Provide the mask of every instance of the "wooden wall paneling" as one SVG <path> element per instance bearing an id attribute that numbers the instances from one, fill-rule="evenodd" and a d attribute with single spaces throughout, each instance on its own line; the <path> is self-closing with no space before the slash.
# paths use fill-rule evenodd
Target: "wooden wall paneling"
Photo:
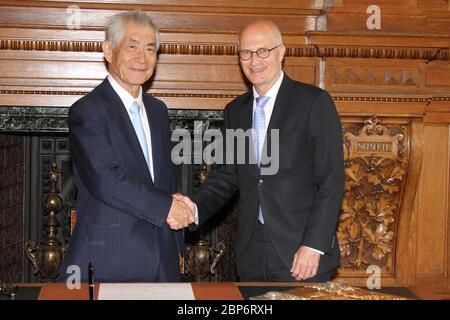
<path id="1" fill-rule="evenodd" d="M 335 93 L 333 97 L 335 101 L 337 110 L 341 116 L 356 115 L 369 117 L 374 114 L 382 117 L 387 116 L 416 117 L 423 117 L 426 109 L 426 105 L 430 99 L 430 97 L 426 95 L 420 96 L 420 95 L 409 97 L 398 97 L 398 95 L 378 95 L 359 93 L 351 93 L 347 94 Z"/>
<path id="2" fill-rule="evenodd" d="M 223 6 L 216 8 L 200 6 L 184 6 L 180 8 L 169 5 L 132 5 L 128 4 L 116 5 L 106 5 L 100 6 L 80 3 L 80 29 L 101 30 L 109 17 L 117 13 L 121 10 L 128 10 L 137 8 L 145 10 L 152 18 L 157 26 L 163 30 L 192 30 L 217 31 L 224 30 L 237 31 L 248 22 L 256 17 L 271 15 L 271 19 L 278 23 L 282 31 L 288 33 L 316 29 L 316 21 L 321 12 L 319 9 L 293 9 L 289 7 L 266 5 L 267 6 L 258 8 L 232 7 Z M 68 28 L 73 19 L 73 12 L 67 9 L 70 3 L 62 3 L 60 8 L 51 6 L 45 7 L 43 2 L 31 2 L 32 7 L 17 7 L 5 0 L 0 6 L 2 13 L 0 17 L 0 26 L 35 28 Z"/>
<path id="3" fill-rule="evenodd" d="M 165 101 L 173 108 L 203 108 L 222 109 L 228 101 L 245 91 L 247 87 L 239 65 L 236 48 L 236 34 L 223 35 L 221 43 L 214 43 L 215 35 L 188 33 L 171 33 L 162 35 L 161 52 L 153 80 L 151 92 Z M 5 50 L 0 53 L 0 58 L 6 62 L 5 67 L 0 72 L 0 88 L 5 93 L 25 94 L 42 93 L 52 94 L 51 102 L 46 99 L 48 106 L 69 105 L 82 95 L 95 87 L 106 76 L 106 72 L 102 54 L 99 50 L 101 41 L 95 41 L 93 46 L 83 49 L 91 51 L 76 52 L 72 45 L 64 46 L 52 34 L 37 32 L 37 36 L 57 41 L 47 50 L 35 50 L 35 44 L 30 44 L 23 34 L 19 35 L 23 42 L 6 42 L 5 46 L 26 50 L 13 51 Z M 297 58 L 297 51 L 292 51 L 292 57 L 287 57 L 285 63 L 287 73 L 299 80 L 309 83 L 316 83 L 316 60 Z M 303 35 L 288 37 L 287 43 L 306 41 Z M 30 96 L 30 102 L 23 105 L 33 105 L 40 102 Z M 7 105 L 14 104 L 7 96 L 3 103 Z M 294 46 L 295 50 L 302 50 L 307 47 Z M 97 31 L 91 38 L 101 38 Z M 49 43 L 45 40 L 41 40 L 40 44 Z M 29 78 L 35 86 L 29 85 Z M 311 53 L 300 53 L 306 55 Z"/>
<path id="4" fill-rule="evenodd" d="M 69 106 L 78 99 L 91 90 L 104 78 L 107 73 L 102 54 L 98 53 L 37 51 L 16 51 L 5 50 L 0 52 L 0 59 L 2 63 L 0 70 L 0 92 L 2 96 L 2 105 L 41 106 Z"/>
<path id="5" fill-rule="evenodd" d="M 77 57 L 72 53 L 64 54 L 59 52 L 55 53 L 47 52 L 38 54 L 34 53 L 10 52 L 4 52 L 1 56 L 4 64 L 0 71 L 0 78 L 6 78 L 23 79 L 26 84 L 26 79 L 30 78 L 39 79 L 81 79 L 85 80 L 100 79 L 104 77 L 106 73 L 106 69 L 103 60 L 103 55 L 96 53 Z"/>
<path id="6" fill-rule="evenodd" d="M 425 86 L 431 90 L 440 91 L 443 93 L 447 93 L 450 92 L 450 80 L 448 76 L 450 73 L 450 65 L 449 61 L 432 61 L 427 65 L 425 77 Z"/>
<path id="7" fill-rule="evenodd" d="M 447 261 L 448 249 L 447 242 L 448 230 L 447 226 L 448 220 L 448 202 L 447 204 L 449 174 L 448 170 L 449 136 L 448 125 L 426 125 L 424 129 L 424 164 L 421 176 L 421 183 L 419 188 L 418 209 L 417 242 L 417 278 L 424 278 L 426 282 L 433 278 L 438 282 L 447 277 Z"/>
<path id="8" fill-rule="evenodd" d="M 446 173 L 447 171 L 445 187 L 447 192 L 441 200 L 445 205 L 445 211 L 444 213 L 446 221 L 446 240 L 448 241 L 443 240 L 446 246 L 446 250 L 445 254 L 446 258 L 445 274 L 447 278 L 447 281 L 450 281 L 450 266 L 449 261 L 450 257 L 450 245 L 448 245 L 450 238 L 450 226 L 449 228 L 450 220 L 450 200 L 449 196 L 450 188 L 449 184 L 450 182 L 450 117 L 447 117 L 447 129 L 446 127 L 447 133 L 447 162 Z M 444 281 L 438 285 L 441 287 L 444 285 Z M 446 115 L 448 116 L 448 112 Z M 450 103 L 449 108 L 450 110 Z"/>
<path id="9" fill-rule="evenodd" d="M 450 34 L 450 12 L 448 9 L 448 4 L 441 0 L 398 0 L 400 1 L 380 0 L 375 2 L 370 0 L 342 0 L 341 3 L 330 8 L 327 18 L 327 31 L 345 31 L 398 32 L 425 34 Z M 378 5 L 381 10 L 381 30 L 367 30 L 366 21 L 372 13 L 366 13 L 367 8 L 373 4 Z"/>
<path id="10" fill-rule="evenodd" d="M 262 8 L 274 8 L 274 1 L 268 0 L 235 0 L 221 1 L 199 0 L 127 0 L 124 4 L 124 0 L 74 0 L 70 1 L 60 0 L 29 0 L 25 1 L 9 0 L 1 0 L 0 4 L 16 6 L 35 7 L 66 7 L 70 5 L 77 5 L 84 8 L 136 8 L 168 7 L 174 10 L 182 11 L 199 10 L 198 8 L 211 8 L 209 9 L 220 8 L 225 9 L 227 8 L 235 10 Z M 313 0 L 287 0 L 283 1 L 276 1 L 277 8 L 296 10 L 320 9 L 323 5 L 323 1 Z"/>
<path id="11" fill-rule="evenodd" d="M 420 68 L 423 62 L 380 59 L 373 60 L 361 59 L 341 59 L 333 58 L 327 60 L 327 65 L 325 81 L 327 89 L 331 92 L 358 92 L 383 94 L 390 93 L 400 94 L 409 93 L 416 94 L 424 92 L 423 77 L 423 73 Z"/>
<path id="12" fill-rule="evenodd" d="M 411 152 L 410 165 L 408 169 L 408 175 L 405 187 L 399 223 L 397 243 L 397 253 L 395 265 L 395 276 L 399 285 L 408 286 L 415 284 L 417 245 L 417 205 L 418 189 L 420 182 L 421 173 L 423 168 L 424 146 L 423 142 L 424 136 L 424 125 L 421 118 L 416 118 L 411 120 Z"/>
<path id="13" fill-rule="evenodd" d="M 328 19 L 327 30 L 332 31 L 367 31 L 366 21 L 370 14 L 366 13 L 367 8 L 371 5 L 378 5 L 381 9 L 382 18 L 381 23 L 382 31 L 395 32 L 423 30 L 426 25 L 426 17 L 418 10 L 416 5 L 412 5 L 406 0 L 380 0 L 375 2 L 370 0 L 343 0 L 341 5 L 332 7 L 328 15 Z M 404 19 L 407 15 L 408 19 Z"/>
<path id="14" fill-rule="evenodd" d="M 450 122 L 450 114 L 447 110 L 446 112 L 433 112 L 427 113 L 425 119 L 423 120 L 427 123 L 441 123 L 446 124 Z"/>
<path id="15" fill-rule="evenodd" d="M 296 80 L 315 85 L 319 85 L 319 59 L 315 58 L 302 58 L 286 57 L 284 63 L 284 72 L 291 77 Z"/>

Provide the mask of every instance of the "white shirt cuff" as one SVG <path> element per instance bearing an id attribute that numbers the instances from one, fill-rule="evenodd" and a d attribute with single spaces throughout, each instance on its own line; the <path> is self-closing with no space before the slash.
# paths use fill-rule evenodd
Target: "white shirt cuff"
<path id="1" fill-rule="evenodd" d="M 197 205 L 194 203 L 195 213 L 194 222 L 197 226 L 199 224 L 199 220 L 198 211 Z"/>
<path id="2" fill-rule="evenodd" d="M 307 246 L 303 246 L 310 249 L 320 254 L 320 255 L 324 255 L 324 252 L 318 250 Z"/>

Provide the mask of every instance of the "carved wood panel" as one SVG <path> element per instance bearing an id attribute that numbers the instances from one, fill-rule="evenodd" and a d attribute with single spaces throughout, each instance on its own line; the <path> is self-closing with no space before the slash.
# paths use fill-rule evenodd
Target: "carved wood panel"
<path id="1" fill-rule="evenodd" d="M 338 230 L 338 235 L 341 251 L 341 268 L 353 271 L 360 271 L 362 275 L 367 276 L 366 269 L 371 265 L 378 265 L 383 273 L 393 275 L 395 270 L 396 243 L 398 232 L 398 224 L 409 163 L 410 155 L 410 130 L 407 120 L 384 124 L 382 119 L 374 116 L 361 123 L 354 123 L 344 122 L 345 192 Z"/>

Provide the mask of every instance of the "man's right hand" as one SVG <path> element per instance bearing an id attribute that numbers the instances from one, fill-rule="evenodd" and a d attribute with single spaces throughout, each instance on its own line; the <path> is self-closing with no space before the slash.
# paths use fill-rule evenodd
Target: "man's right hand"
<path id="1" fill-rule="evenodd" d="M 173 198 L 171 207 L 166 221 L 172 230 L 178 230 L 188 226 L 194 222 L 195 214 L 190 206 L 186 205 L 185 202 Z"/>

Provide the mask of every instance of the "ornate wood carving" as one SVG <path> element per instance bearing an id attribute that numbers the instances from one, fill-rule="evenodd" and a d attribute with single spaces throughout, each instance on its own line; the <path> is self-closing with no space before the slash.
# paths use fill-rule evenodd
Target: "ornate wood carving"
<path id="1" fill-rule="evenodd" d="M 355 58 L 388 59 L 393 59 L 428 60 L 449 60 L 449 50 L 445 49 L 427 48 L 411 48 L 391 47 L 375 46 L 367 48 L 351 46 L 330 46 L 326 47 L 321 47 L 318 49 L 321 57 L 350 58 Z"/>
<path id="2" fill-rule="evenodd" d="M 386 47 L 373 45 L 368 47 L 357 47 L 348 45 L 322 46 L 317 44 L 300 46 L 287 44 L 286 57 L 309 57 L 332 58 L 350 58 L 393 59 L 424 60 L 450 60 L 449 50 L 444 48 L 412 48 Z M 77 52 L 102 52 L 102 41 L 73 41 L 51 40 L 0 39 L 0 50 L 48 51 Z M 161 42 L 159 54 L 182 55 L 200 55 L 223 56 L 237 56 L 238 48 L 236 44 L 198 43 L 189 42 L 185 43 L 167 43 Z"/>
<path id="3" fill-rule="evenodd" d="M 341 248 L 341 268 L 365 272 L 369 265 L 378 265 L 384 273 L 392 273 L 395 267 L 396 241 L 400 209 L 410 155 L 409 124 L 393 123 L 388 126 L 384 125 L 382 120 L 374 116 L 364 122 L 364 126 L 360 127 L 349 124 L 345 125 L 344 132 L 345 170 L 346 175 L 345 184 L 345 192 L 338 230 L 338 237 Z"/>
<path id="4" fill-rule="evenodd" d="M 396 86 L 419 87 L 420 73 L 419 68 L 398 68 L 388 67 L 390 68 L 375 67 L 369 68 L 365 67 L 353 68 L 349 66 L 332 66 L 330 74 L 331 82 L 332 86 L 346 85 L 350 84 L 355 87 L 363 85 L 380 86 Z"/>
<path id="5" fill-rule="evenodd" d="M 340 96 L 333 96 L 333 101 L 352 102 L 375 102 L 398 103 L 422 103 L 429 104 L 432 102 L 450 102 L 450 96 L 434 96 L 418 98 L 416 97 L 403 97 L 381 96 L 361 96 L 357 95 L 353 96 Z M 232 94 L 212 93 L 190 93 L 168 92 L 158 92 L 154 90 L 147 91 L 153 96 L 161 98 L 167 97 L 176 98 L 223 99 L 227 99 L 231 100 L 239 96 L 241 93 Z M 0 95 L 57 95 L 80 96 L 87 94 L 91 90 L 83 91 L 60 91 L 50 90 L 46 91 L 42 90 L 0 90 Z"/>
<path id="6" fill-rule="evenodd" d="M 75 52 L 102 52 L 102 42 L 74 41 L 65 41 L 43 40 L 30 40 L 10 39 L 6 40 L 2 39 L 0 42 L 0 50 L 13 50 L 36 51 L 52 51 Z"/>
<path id="7" fill-rule="evenodd" d="M 377 102 L 400 103 L 429 103 L 435 99 L 446 99 L 446 97 L 427 97 L 423 98 L 409 97 L 398 97 L 376 96 L 334 96 L 333 99 L 334 101 L 357 102 Z"/>

